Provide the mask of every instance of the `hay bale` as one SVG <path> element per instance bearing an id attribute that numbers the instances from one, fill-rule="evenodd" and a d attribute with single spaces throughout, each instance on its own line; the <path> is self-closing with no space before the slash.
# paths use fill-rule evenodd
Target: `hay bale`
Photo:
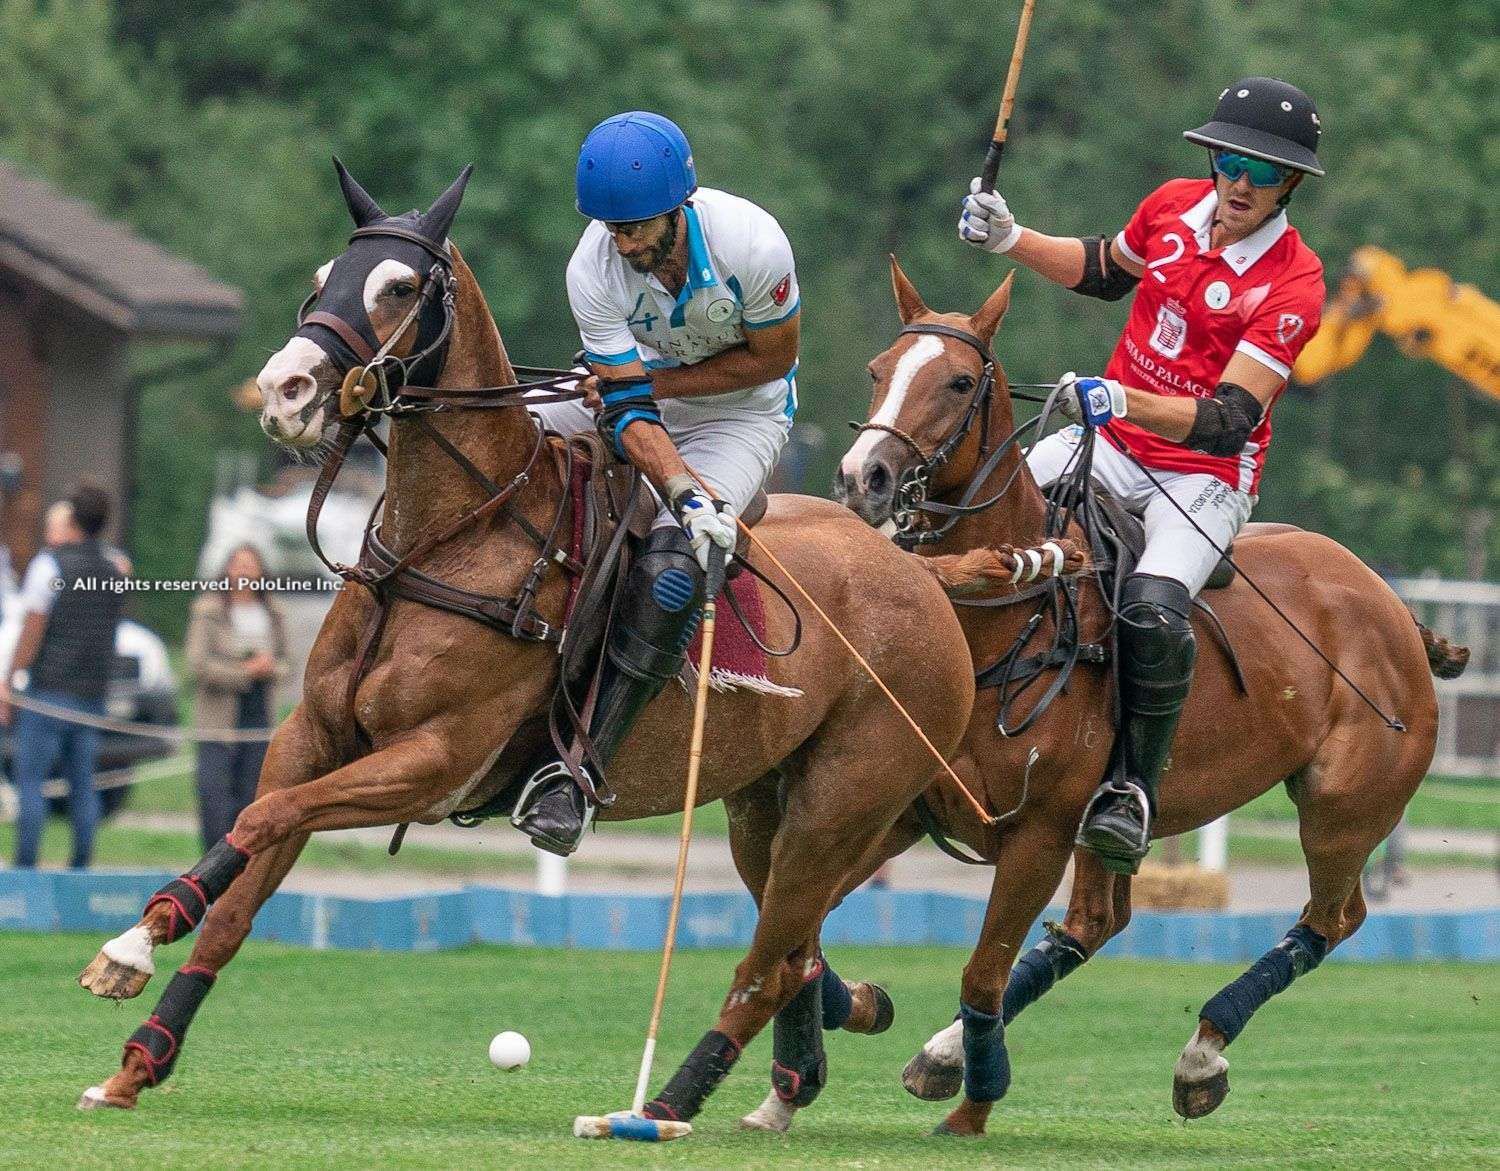
<path id="1" fill-rule="evenodd" d="M 1229 905 L 1229 883 L 1227 874 L 1206 870 L 1194 864 L 1168 865 L 1147 862 L 1131 882 L 1132 905 L 1139 909 L 1172 910 L 1223 910 Z"/>

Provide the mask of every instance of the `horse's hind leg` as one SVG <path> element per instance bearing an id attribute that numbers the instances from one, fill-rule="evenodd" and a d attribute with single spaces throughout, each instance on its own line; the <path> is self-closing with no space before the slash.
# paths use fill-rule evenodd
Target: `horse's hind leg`
<path id="1" fill-rule="evenodd" d="M 743 1049 L 806 984 L 817 969 L 817 937 L 823 919 L 866 850 L 872 833 L 883 834 L 901 810 L 890 798 L 889 768 L 881 775 L 860 775 L 838 764 L 861 758 L 849 736 L 828 736 L 827 732 L 790 788 L 787 808 L 775 837 L 756 930 L 749 953 L 736 969 L 733 983 L 715 1024 L 663 1089 L 645 1108 L 647 1116 L 663 1119 L 692 1119 L 735 1063 Z M 878 805 L 883 795 L 889 808 Z"/>
<path id="2" fill-rule="evenodd" d="M 1326 766 L 1299 801 L 1300 834 L 1309 874 L 1310 897 L 1298 922 L 1275 946 L 1203 1006 L 1198 1027 L 1179 1058 L 1174 1071 L 1173 1107 L 1184 1118 L 1199 1118 L 1215 1110 L 1229 1093 L 1228 1062 L 1223 1053 L 1260 1007 L 1302 975 L 1319 966 L 1328 951 L 1353 934 L 1364 921 L 1366 910 L 1359 875 L 1373 850 L 1394 826 L 1421 776 L 1422 766 L 1385 768 L 1373 750 L 1360 759 L 1358 753 L 1348 753 L 1337 769 Z"/>
<path id="3" fill-rule="evenodd" d="M 812 1104 L 827 1081 L 827 1068 L 822 1032 L 841 1029 L 861 1034 L 877 1034 L 886 1030 L 894 1020 L 894 1007 L 886 991 L 875 983 L 844 981 L 819 951 L 817 970 L 774 1018 L 771 1089 L 761 1106 L 741 1119 L 742 1127 L 785 1134 L 799 1109 Z M 884 862 L 908 848 L 917 835 L 899 823 L 856 866 L 838 899 L 859 886 Z"/>

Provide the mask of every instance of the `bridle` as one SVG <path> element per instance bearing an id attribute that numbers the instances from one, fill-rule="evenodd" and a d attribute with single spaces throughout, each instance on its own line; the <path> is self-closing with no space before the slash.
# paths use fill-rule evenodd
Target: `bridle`
<path id="1" fill-rule="evenodd" d="M 1055 384 L 1004 384 L 1006 392 L 1015 398 L 1049 404 L 1039 416 L 1017 427 L 995 450 L 990 450 L 990 410 L 995 389 L 998 364 L 988 345 L 975 333 L 940 323 L 906 324 L 899 334 L 933 335 L 955 339 L 971 347 L 981 358 L 982 370 L 961 418 L 929 455 L 914 437 L 894 426 L 873 422 L 851 425 L 858 433 L 873 429 L 894 436 L 916 455 L 918 462 L 904 472 L 896 488 L 892 512 L 895 543 L 906 549 L 941 541 L 961 518 L 996 505 L 1015 479 L 1014 473 L 994 496 L 976 505 L 972 500 L 998 464 L 1028 431 L 1037 428 L 1051 413 L 1051 397 L 1016 393 L 1019 388 L 1055 390 Z M 972 430 L 977 416 L 980 422 L 979 466 L 955 505 L 928 500 L 928 493 L 933 475 L 947 463 Z M 916 527 L 924 513 L 948 518 L 938 527 L 930 530 Z"/>

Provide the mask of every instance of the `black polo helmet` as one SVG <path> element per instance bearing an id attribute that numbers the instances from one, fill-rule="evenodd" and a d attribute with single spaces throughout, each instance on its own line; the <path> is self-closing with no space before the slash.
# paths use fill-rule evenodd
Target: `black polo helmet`
<path id="1" fill-rule="evenodd" d="M 1326 174 L 1315 152 L 1322 134 L 1316 107 L 1309 97 L 1299 89 L 1283 81 L 1264 77 L 1249 77 L 1236 82 L 1221 93 L 1211 121 L 1184 134 L 1185 139 L 1213 149 L 1224 148 L 1316 176 Z"/>

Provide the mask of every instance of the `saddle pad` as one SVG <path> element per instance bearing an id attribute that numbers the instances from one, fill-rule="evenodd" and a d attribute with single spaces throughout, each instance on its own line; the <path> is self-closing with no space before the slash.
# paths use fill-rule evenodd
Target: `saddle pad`
<path id="1" fill-rule="evenodd" d="M 767 675 L 767 655 L 749 635 L 726 598 L 722 594 L 717 605 L 710 687 L 719 692 L 743 689 L 763 694 L 794 698 L 803 695 L 802 690 L 775 684 Z M 732 593 L 739 610 L 762 644 L 766 642 L 766 621 L 760 583 L 750 572 L 740 572 L 726 584 L 725 593 Z M 702 651 L 701 628 L 693 637 L 681 677 L 691 693 L 696 689 L 697 667 Z"/>

